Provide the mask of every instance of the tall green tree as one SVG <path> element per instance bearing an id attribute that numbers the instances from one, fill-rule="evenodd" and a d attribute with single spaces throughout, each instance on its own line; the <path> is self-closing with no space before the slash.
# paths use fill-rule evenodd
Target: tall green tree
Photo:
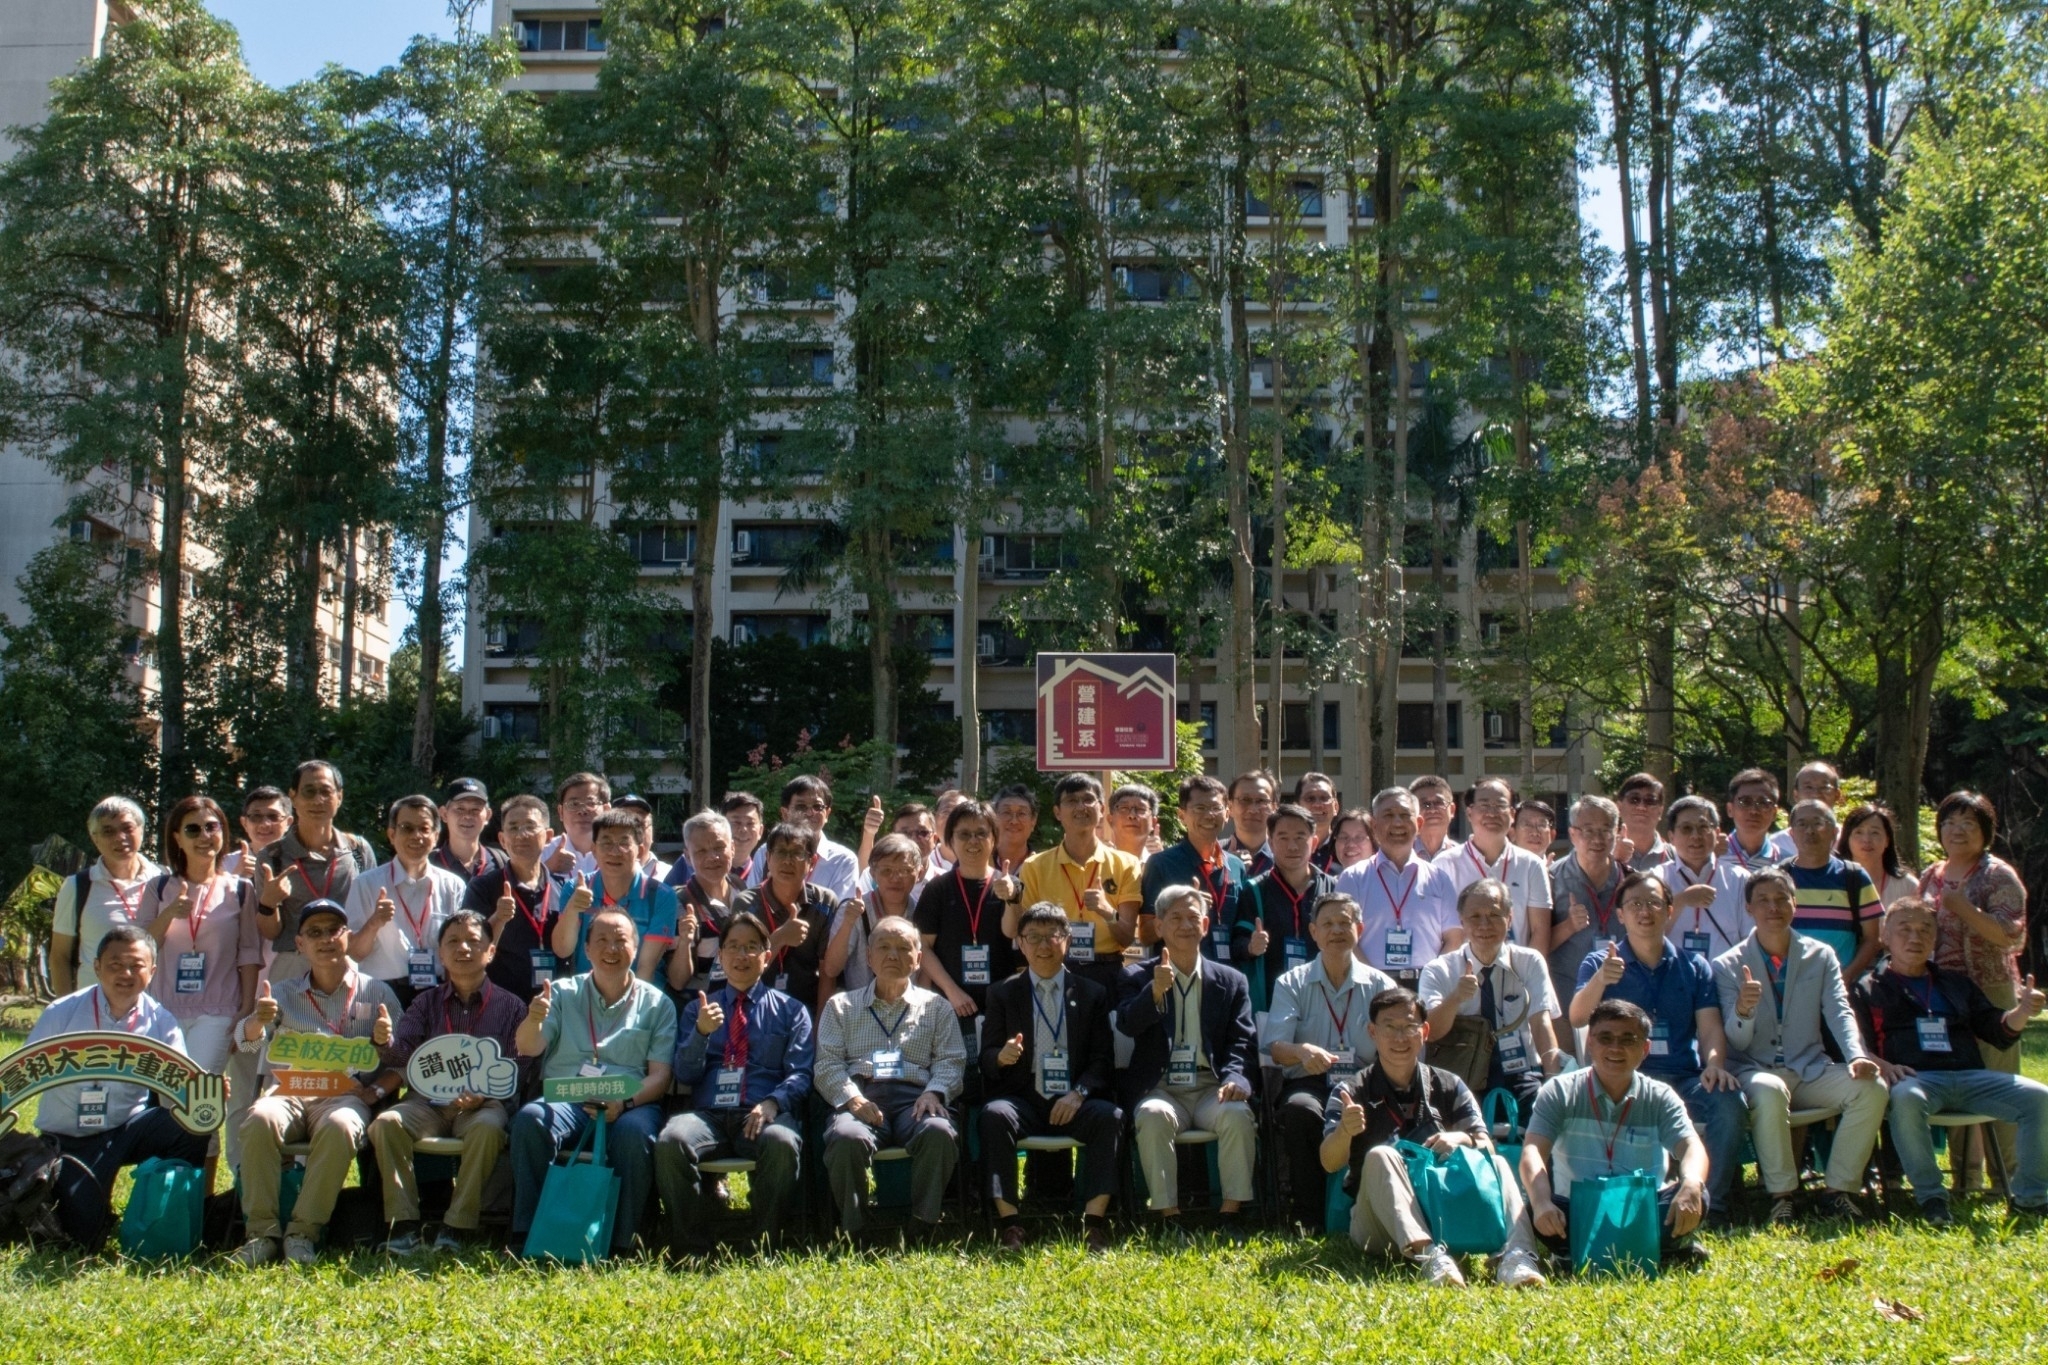
<path id="1" fill-rule="evenodd" d="M 15 136 L 20 150 L 0 173 L 0 330 L 7 342 L 0 406 L 15 439 L 70 477 L 84 479 L 103 464 L 134 486 L 159 489 L 161 533 L 138 527 L 152 542 L 158 621 L 148 653 L 156 674 L 161 753 L 160 796 L 166 804 L 190 787 L 185 571 L 195 484 L 221 472 L 216 413 L 223 411 L 232 364 L 230 326 L 244 231 L 265 188 L 248 174 L 277 125 L 274 96 L 249 77 L 233 31 L 194 0 L 143 0 L 127 22 L 110 26 L 100 56 L 54 84 L 47 119 Z"/>

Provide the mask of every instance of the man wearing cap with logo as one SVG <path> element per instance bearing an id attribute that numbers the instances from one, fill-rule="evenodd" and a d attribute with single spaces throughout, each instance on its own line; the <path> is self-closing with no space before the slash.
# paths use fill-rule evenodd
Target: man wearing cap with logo
<path id="1" fill-rule="evenodd" d="M 482 835 L 492 816 L 486 786 L 478 779 L 463 776 L 448 785 L 440 809 L 444 837 L 429 859 L 433 864 L 462 878 L 465 883 L 491 870 L 504 867 L 506 856 L 502 851 L 482 844 Z"/>
<path id="2" fill-rule="evenodd" d="M 295 1264 L 311 1264 L 354 1157 L 363 1145 L 374 1110 L 390 1099 L 401 1079 L 399 1071 L 381 1066 L 351 1075 L 341 1092 L 305 1098 L 277 1088 L 254 1102 L 242 1118 L 241 1196 L 249 1237 L 237 1256 L 244 1265 L 259 1266 L 284 1256 Z M 299 910 L 296 949 L 311 966 L 306 974 L 263 985 L 253 1013 L 235 1030 L 237 1048 L 263 1052 L 264 1076 L 276 1080 L 268 1047 L 280 1031 L 348 1039 L 369 1039 L 379 1047 L 390 1044 L 399 1001 L 386 984 L 357 970 L 347 955 L 348 917 L 339 904 L 317 898 Z M 286 1144 L 310 1142 L 304 1178 L 288 1227 L 280 1223 L 280 1184 Z"/>

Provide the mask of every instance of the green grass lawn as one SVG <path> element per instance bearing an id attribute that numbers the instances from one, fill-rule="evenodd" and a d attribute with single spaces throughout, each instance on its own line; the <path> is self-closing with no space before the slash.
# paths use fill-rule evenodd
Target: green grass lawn
<path id="1" fill-rule="evenodd" d="M 0 1251 L 8 1292 L 0 1360 L 237 1361 L 436 1360 L 1062 1361 L 1319 1361 L 1341 1359 L 1552 1361 L 1904 1361 L 1954 1365 L 2048 1360 L 2048 1230 L 2005 1225 L 2000 1201 L 1964 1202 L 1957 1228 L 1941 1234 L 1894 1223 L 1841 1234 L 1748 1232 L 1710 1240 L 1715 1259 L 1704 1272 L 1656 1280 L 1568 1282 L 1513 1296 L 1488 1285 L 1463 1292 L 1421 1289 L 1404 1270 L 1339 1243 L 1264 1237 L 1245 1247 L 1166 1252 L 1140 1237 L 1093 1261 L 1070 1245 L 1037 1246 L 1008 1258 L 979 1241 L 963 1249 L 884 1255 L 816 1252 L 673 1271 L 642 1262 L 596 1271 L 527 1269 L 480 1254 L 397 1267 L 368 1252 L 302 1271 L 281 1267 L 241 1273 L 218 1260 L 170 1268 Z M 2029 1031 L 2025 1068 L 2048 1079 L 2048 1021 Z"/>

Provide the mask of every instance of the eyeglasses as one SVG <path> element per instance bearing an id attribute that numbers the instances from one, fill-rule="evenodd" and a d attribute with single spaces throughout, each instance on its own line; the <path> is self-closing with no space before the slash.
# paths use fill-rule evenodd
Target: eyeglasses
<path id="1" fill-rule="evenodd" d="M 562 802 L 562 808 L 565 812 L 573 814 L 593 814 L 597 813 L 605 808 L 605 803 L 591 799 Z"/>
<path id="2" fill-rule="evenodd" d="M 223 824 L 217 820 L 208 820 L 197 823 L 188 823 L 182 826 L 181 833 L 185 838 L 198 838 L 205 834 L 217 834 L 223 831 Z"/>
<path id="3" fill-rule="evenodd" d="M 1641 808 L 1653 809 L 1660 808 L 1663 804 L 1660 798 L 1643 793 L 1636 793 L 1623 798 L 1623 804 Z"/>
<path id="4" fill-rule="evenodd" d="M 822 803 L 799 801 L 786 808 L 792 815 L 821 816 L 827 814 L 830 808 Z"/>
<path id="5" fill-rule="evenodd" d="M 1440 797 L 1423 798 L 1419 804 L 1421 811 L 1446 811 L 1450 809 L 1450 803 L 1447 799 Z"/>
<path id="6" fill-rule="evenodd" d="M 242 818 L 247 823 L 257 825 L 265 825 L 282 824 L 287 817 L 282 813 L 272 810 L 246 812 Z"/>
<path id="7" fill-rule="evenodd" d="M 1496 800 L 1479 800 L 1468 803 L 1468 809 L 1476 812 L 1481 811 L 1495 813 L 1507 813 L 1511 808 L 1510 804 L 1504 801 Z"/>
<path id="8" fill-rule="evenodd" d="M 1374 1023 L 1373 1028 L 1394 1038 L 1405 1038 L 1420 1035 L 1423 1026 L 1415 1023 Z"/>
<path id="9" fill-rule="evenodd" d="M 976 827 L 958 829 L 952 837 L 952 841 L 957 844 L 984 843 L 990 839 L 990 833 L 984 828 Z"/>
<path id="10" fill-rule="evenodd" d="M 1589 842 L 1611 842 L 1614 837 L 1614 829 L 1607 827 L 1587 827 L 1574 825 L 1573 831 Z"/>
<path id="11" fill-rule="evenodd" d="M 1027 946 L 1034 946 L 1041 947 L 1065 940 L 1069 936 L 1063 932 L 1049 932 L 1027 933 L 1020 936 L 1020 941 Z"/>
<path id="12" fill-rule="evenodd" d="M 323 942 L 339 938 L 347 932 L 345 926 L 336 926 L 327 928 L 315 929 L 303 927 L 299 930 L 300 936 L 312 942 Z"/>
<path id="13" fill-rule="evenodd" d="M 1641 1036 L 1633 1033 L 1618 1034 L 1603 1032 L 1588 1035 L 1591 1043 L 1598 1047 L 1607 1048 L 1629 1049 L 1639 1046 L 1643 1040 Z"/>
<path id="14" fill-rule="evenodd" d="M 1779 803 L 1776 798 L 1763 796 L 1745 796 L 1732 799 L 1729 804 L 1734 807 L 1750 810 L 1765 810 L 1776 809 Z"/>

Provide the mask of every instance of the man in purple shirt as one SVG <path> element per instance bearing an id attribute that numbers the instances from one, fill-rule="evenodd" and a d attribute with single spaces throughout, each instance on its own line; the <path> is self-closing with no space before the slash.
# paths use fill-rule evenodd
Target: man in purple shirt
<path id="1" fill-rule="evenodd" d="M 452 1136 L 463 1144 L 451 1200 L 434 1249 L 458 1252 L 476 1237 L 485 1190 L 504 1150 L 510 1111 L 507 1101 L 470 1090 L 440 1104 L 414 1089 L 403 1102 L 377 1115 L 368 1132 L 382 1175 L 384 1210 L 392 1229 L 384 1249 L 391 1254 L 410 1255 L 422 1250 L 420 1199 L 413 1150 L 420 1139 Z M 518 1067 L 515 1033 L 526 1012 L 524 1000 L 489 981 L 486 971 L 494 953 L 488 922 L 476 911 L 464 909 L 452 915 L 442 924 L 436 944 L 444 978 L 440 985 L 417 994 L 381 1054 L 387 1067 L 403 1070 L 423 1043 L 446 1034 L 461 1034 L 494 1041 L 504 1065 Z"/>

